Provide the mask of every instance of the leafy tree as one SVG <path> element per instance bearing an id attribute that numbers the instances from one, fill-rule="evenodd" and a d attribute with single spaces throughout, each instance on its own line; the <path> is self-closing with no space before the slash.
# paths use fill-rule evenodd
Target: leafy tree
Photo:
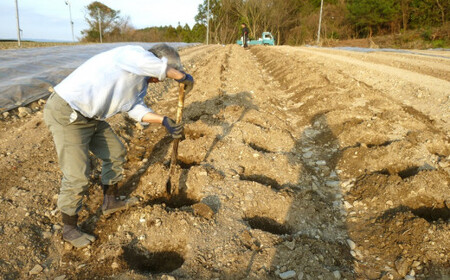
<path id="1" fill-rule="evenodd" d="M 185 24 L 182 28 L 180 34 L 183 42 L 189 43 L 194 42 L 192 38 L 191 30 L 188 24 Z"/>
<path id="2" fill-rule="evenodd" d="M 402 16 L 402 26 L 404 31 L 406 31 L 408 27 L 408 23 L 411 10 L 411 9 L 410 5 L 412 0 L 402 0 L 400 1 L 400 5 Z"/>
<path id="3" fill-rule="evenodd" d="M 348 39 L 355 36 L 360 37 L 382 34 L 388 31 L 395 33 L 400 30 L 421 29 L 423 37 L 430 41 L 441 40 L 448 41 L 448 32 L 450 9 L 450 1 L 446 0 L 324 0 L 321 34 L 325 40 Z M 274 34 L 278 44 L 292 44 L 315 43 L 321 0 L 210 0 L 210 42 L 223 44 L 232 43 L 241 36 L 240 24 L 244 22 L 248 25 L 251 37 L 258 38 L 263 31 L 269 31 Z M 82 32 L 84 36 L 83 40 L 93 42 L 99 41 L 99 34 L 98 23 L 101 22 L 104 41 L 179 42 L 206 42 L 207 6 L 208 0 L 204 0 L 198 8 L 198 13 L 195 18 L 196 23 L 191 29 L 187 24 L 183 26 L 179 23 L 176 27 L 168 26 L 152 27 L 136 30 L 131 26 L 129 17 L 122 18 L 119 11 L 114 10 L 99 2 L 93 2 L 86 7 L 86 20 L 90 27 Z"/>
<path id="4" fill-rule="evenodd" d="M 119 10 L 114 10 L 100 2 L 96 1 L 86 6 L 86 13 L 85 18 L 89 26 L 89 29 L 86 29 L 81 32 L 84 36 L 84 40 L 91 42 L 98 42 L 100 37 L 99 22 L 101 23 L 102 36 L 106 38 L 110 35 L 117 35 L 118 32 L 120 32 L 120 25 L 123 24 L 123 19 L 119 16 L 120 12 Z"/>
<path id="5" fill-rule="evenodd" d="M 197 24 L 202 25 L 205 27 L 205 36 L 203 40 L 200 41 L 202 42 L 206 42 L 206 27 L 208 24 L 208 7 L 207 0 L 204 0 L 203 3 L 198 6 L 198 13 L 195 17 L 195 20 Z M 216 27 L 216 19 L 220 11 L 220 4 L 221 0 L 210 0 L 210 5 L 209 24 L 209 28 L 211 33 L 215 31 Z"/>
<path id="6" fill-rule="evenodd" d="M 349 14 L 349 19 L 357 28 L 361 28 L 363 30 L 368 30 L 369 34 L 369 37 L 372 37 L 374 28 L 379 28 L 384 24 L 392 21 L 398 10 L 395 0 L 349 0 L 347 6 Z"/>
<path id="7" fill-rule="evenodd" d="M 443 25 L 449 20 L 450 1 L 434 0 L 411 0 L 410 7 L 411 12 L 410 19 L 410 23 L 413 28 L 429 27 Z"/>
<path id="8" fill-rule="evenodd" d="M 196 23 L 191 30 L 191 42 L 202 42 L 205 40 L 206 34 L 206 26 L 202 24 Z"/>

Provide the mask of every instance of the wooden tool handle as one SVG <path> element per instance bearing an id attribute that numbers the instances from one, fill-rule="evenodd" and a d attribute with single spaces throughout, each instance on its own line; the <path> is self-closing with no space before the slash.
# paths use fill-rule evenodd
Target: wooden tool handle
<path id="1" fill-rule="evenodd" d="M 180 83 L 179 88 L 179 97 L 177 110 L 176 121 L 177 124 L 181 123 L 183 110 L 184 106 L 185 93 L 184 88 L 184 84 Z M 180 138 L 178 138 L 173 140 L 173 149 L 171 157 L 170 167 L 170 171 L 169 176 L 172 176 L 175 169 L 175 166 L 177 162 L 178 144 L 180 140 Z"/>
<path id="2" fill-rule="evenodd" d="M 177 124 L 181 123 L 182 119 L 182 115 L 184 106 L 185 94 L 184 87 L 185 85 L 181 83 L 179 85 L 179 94 L 178 105 L 177 109 L 176 122 Z"/>

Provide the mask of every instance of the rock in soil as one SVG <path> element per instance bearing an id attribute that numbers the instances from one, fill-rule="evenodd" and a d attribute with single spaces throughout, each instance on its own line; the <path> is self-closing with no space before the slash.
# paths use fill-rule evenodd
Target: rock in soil
<path id="1" fill-rule="evenodd" d="M 203 203 L 197 203 L 192 206 L 195 215 L 201 216 L 207 219 L 211 219 L 214 215 L 214 211 L 207 205 Z"/>

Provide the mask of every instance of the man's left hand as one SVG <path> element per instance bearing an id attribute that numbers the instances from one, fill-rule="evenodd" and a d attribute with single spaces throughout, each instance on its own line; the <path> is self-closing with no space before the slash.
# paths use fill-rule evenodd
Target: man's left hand
<path id="1" fill-rule="evenodd" d="M 177 124 L 174 120 L 169 118 L 166 116 L 164 116 L 162 123 L 166 129 L 171 135 L 174 139 L 181 138 L 183 133 L 184 127 L 183 123 Z"/>

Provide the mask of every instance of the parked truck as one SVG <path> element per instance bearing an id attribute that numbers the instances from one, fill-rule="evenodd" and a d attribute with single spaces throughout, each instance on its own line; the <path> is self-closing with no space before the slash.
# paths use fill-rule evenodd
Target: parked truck
<path id="1" fill-rule="evenodd" d="M 250 45 L 275 45 L 275 41 L 273 35 L 269 32 L 263 32 L 262 35 L 262 37 L 257 40 L 250 40 L 247 42 L 249 46 Z M 236 41 L 237 44 L 242 45 L 243 45 L 243 39 L 241 36 L 241 39 Z"/>

